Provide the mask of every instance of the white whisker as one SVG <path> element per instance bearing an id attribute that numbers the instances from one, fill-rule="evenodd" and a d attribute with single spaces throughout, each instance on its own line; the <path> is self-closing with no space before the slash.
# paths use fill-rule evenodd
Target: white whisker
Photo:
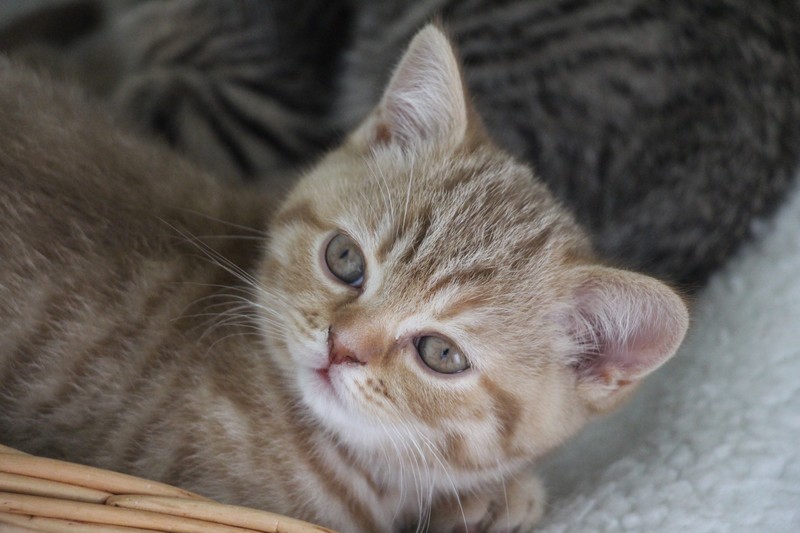
<path id="1" fill-rule="evenodd" d="M 412 170 L 409 173 L 408 185 L 407 186 L 405 202 L 402 221 L 402 227 L 406 229 L 406 221 L 408 210 L 409 205 L 411 197 L 412 186 L 414 179 L 414 172 L 415 164 L 412 158 L 412 162 L 410 166 Z"/>
<path id="2" fill-rule="evenodd" d="M 182 208 L 178 210 L 188 213 L 216 222 L 220 223 L 229 227 L 235 228 L 250 232 L 265 237 L 269 234 L 262 229 L 257 229 L 228 221 L 194 210 Z"/>

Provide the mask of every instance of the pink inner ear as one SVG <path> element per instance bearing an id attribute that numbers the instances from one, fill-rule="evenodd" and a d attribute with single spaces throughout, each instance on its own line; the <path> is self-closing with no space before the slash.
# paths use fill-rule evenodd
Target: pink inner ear
<path id="1" fill-rule="evenodd" d="M 593 274 L 575 293 L 576 298 L 571 323 L 571 331 L 578 348 L 574 364 L 580 376 L 608 385 L 621 386 L 639 379 L 656 369 L 674 354 L 683 338 L 688 326 L 688 313 L 685 305 L 676 294 L 660 282 L 642 275 L 602 268 Z"/>
<path id="2" fill-rule="evenodd" d="M 391 142 L 395 142 L 401 145 L 407 145 L 415 139 L 424 140 L 429 134 L 419 115 L 421 111 L 414 108 L 413 103 L 398 97 L 386 99 L 383 104 L 382 116 L 383 120 L 379 121 L 376 127 L 375 138 L 376 142 L 387 144 Z M 428 128 L 433 129 L 432 125 Z"/>
<path id="3" fill-rule="evenodd" d="M 447 37 L 435 26 L 427 26 L 416 35 L 395 71 L 369 124 L 368 142 L 382 145 L 393 144 L 404 147 L 417 143 L 454 141 L 463 136 L 467 124 L 466 101 L 457 60 Z"/>

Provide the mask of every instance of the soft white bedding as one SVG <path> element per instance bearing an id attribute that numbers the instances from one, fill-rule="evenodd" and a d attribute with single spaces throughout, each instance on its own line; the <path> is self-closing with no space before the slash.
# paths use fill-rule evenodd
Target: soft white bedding
<path id="1" fill-rule="evenodd" d="M 674 359 L 653 375 L 630 404 L 614 415 L 594 425 L 550 459 L 543 469 L 550 492 L 549 508 L 541 530 L 548 532 L 748 532 L 800 532 L 800 184 L 773 220 L 758 227 L 759 238 L 745 247 L 726 269 L 715 276 L 695 302 L 693 323 L 687 341 Z"/>

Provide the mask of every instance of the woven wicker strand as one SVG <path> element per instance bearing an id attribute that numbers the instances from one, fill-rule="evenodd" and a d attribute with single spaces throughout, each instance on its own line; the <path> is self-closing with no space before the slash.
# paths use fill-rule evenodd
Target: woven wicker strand
<path id="1" fill-rule="evenodd" d="M 253 530 L 215 524 L 195 519 L 137 510 L 65 500 L 7 493 L 0 493 L 0 511 L 29 515 L 99 524 L 109 524 L 147 529 L 163 530 L 178 533 L 258 533 Z"/>
<path id="2" fill-rule="evenodd" d="M 6 492 L 65 499 L 89 503 L 103 504 L 111 497 L 112 493 L 54 481 L 14 474 L 0 472 L 0 492 Z"/>
<path id="3" fill-rule="evenodd" d="M 132 528 L 115 525 L 91 524 L 80 522 L 0 512 L 0 530 L 4 533 L 108 533 L 161 533 L 157 530 Z"/>
<path id="4" fill-rule="evenodd" d="M 14 454 L 19 455 L 29 455 L 24 452 L 0 444 L 0 453 Z"/>
<path id="5" fill-rule="evenodd" d="M 127 494 L 142 494 L 171 496 L 208 501 L 208 499 L 184 490 L 164 484 L 128 475 L 92 467 L 51 459 L 19 454 L 1 453 L 0 458 L 0 472 L 15 474 L 61 482 L 113 493 L 121 486 Z"/>
<path id="6" fill-rule="evenodd" d="M 59 533 L 85 532 L 90 533 L 133 533 L 156 532 L 191 533 L 335 533 L 326 528 L 265 511 L 217 503 L 182 489 L 132 476 L 72 463 L 34 456 L 0 445 L 0 531 Z"/>
<path id="7" fill-rule="evenodd" d="M 217 503 L 199 502 L 176 498 L 157 496 L 114 496 L 105 503 L 109 505 L 203 519 L 212 522 L 263 531 L 286 533 L 335 533 L 330 530 L 319 526 L 313 526 L 305 522 L 279 515 L 251 509 Z"/>

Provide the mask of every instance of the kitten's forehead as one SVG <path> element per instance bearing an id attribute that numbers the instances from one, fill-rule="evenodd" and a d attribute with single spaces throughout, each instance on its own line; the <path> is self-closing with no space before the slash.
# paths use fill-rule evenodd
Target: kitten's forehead
<path id="1" fill-rule="evenodd" d="M 453 283 L 482 283 L 493 280 L 517 281 L 534 277 L 539 269 L 547 269 L 555 253 L 581 248 L 584 244 L 571 219 L 560 210 L 547 190 L 534 179 L 529 169 L 515 162 L 504 154 L 488 150 L 474 150 L 455 157 L 417 160 L 378 177 L 394 202 L 377 213 L 380 218 L 374 246 L 377 260 L 388 267 L 407 284 L 418 285 L 423 282 L 426 290 L 435 290 Z"/>

